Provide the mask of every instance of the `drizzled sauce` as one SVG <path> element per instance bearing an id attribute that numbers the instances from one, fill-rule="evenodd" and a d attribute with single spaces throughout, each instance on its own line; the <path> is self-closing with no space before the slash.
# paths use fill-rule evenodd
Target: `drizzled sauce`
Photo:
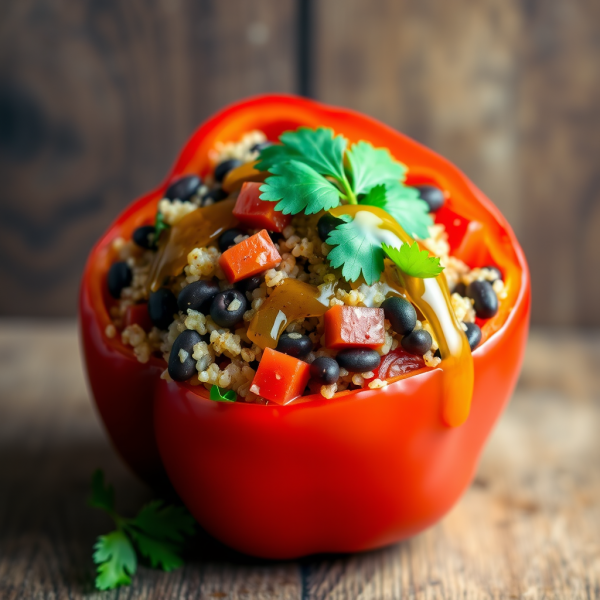
<path id="1" fill-rule="evenodd" d="M 279 337 L 286 327 L 294 321 L 321 316 L 329 309 L 329 301 L 335 291 L 335 284 L 324 284 L 318 287 L 309 284 L 298 280 L 289 278 L 275 288 L 270 296 L 257 311 L 250 323 L 247 333 L 248 337 L 261 348 L 276 348 Z"/>
<path id="2" fill-rule="evenodd" d="M 232 215 L 235 199 L 226 199 L 212 205 L 196 209 L 185 216 L 175 225 L 171 227 L 162 234 L 158 246 L 158 250 L 151 265 L 148 280 L 147 291 L 155 291 L 161 287 L 167 278 L 179 275 L 187 263 L 187 256 L 192 249 L 205 247 L 216 240 L 224 231 L 233 227 L 237 224 L 237 219 Z"/>
<path id="3" fill-rule="evenodd" d="M 386 268 L 387 284 L 397 289 L 399 293 L 406 294 L 421 312 L 430 324 L 438 342 L 442 359 L 441 367 L 443 371 L 443 420 L 448 425 L 454 427 L 462 424 L 468 416 L 472 397 L 474 373 L 472 356 L 467 339 L 452 309 L 449 290 L 443 273 L 434 278 L 422 279 L 410 276 L 398 269 Z M 363 230 L 365 234 L 381 242 L 398 248 L 404 243 L 413 243 L 414 241 L 393 218 L 380 208 L 352 205 L 345 205 L 332 210 L 331 214 L 337 217 L 343 214 L 349 214 Z"/>

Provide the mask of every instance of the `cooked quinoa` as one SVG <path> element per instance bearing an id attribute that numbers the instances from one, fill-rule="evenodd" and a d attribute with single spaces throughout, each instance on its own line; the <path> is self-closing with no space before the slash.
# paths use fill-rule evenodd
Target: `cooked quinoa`
<path id="1" fill-rule="evenodd" d="M 335 292 L 329 301 L 329 306 L 380 307 L 391 290 L 384 280 L 369 286 L 363 283 L 353 289 L 328 262 L 327 257 L 332 248 L 320 239 L 317 225 L 323 212 L 312 215 L 296 214 L 273 242 L 282 260 L 264 272 L 257 288 L 243 292 L 248 303 L 242 319 L 233 328 L 219 327 L 209 315 L 193 309 L 174 313 L 172 322 L 165 328 L 153 327 L 147 332 L 138 324 L 125 325 L 125 316 L 129 307 L 148 299 L 147 282 L 155 251 L 141 248 L 132 240 L 116 238 L 111 246 L 116 260 L 127 264 L 131 271 L 131 278 L 110 310 L 112 322 L 104 331 L 109 339 L 119 335 L 123 344 L 131 347 L 138 361 L 146 363 L 154 356 L 165 360 L 164 379 L 170 380 L 167 367 L 174 342 L 183 331 L 195 331 L 203 339 L 193 345 L 191 356 L 195 363 L 195 372 L 188 380 L 191 385 L 204 385 L 208 390 L 214 385 L 235 391 L 238 397 L 246 402 L 267 403 L 252 383 L 264 350 L 248 339 L 247 326 L 264 303 L 285 280 L 293 279 L 310 284 L 323 291 L 324 286 L 334 285 Z M 505 298 L 504 283 L 493 268 L 469 268 L 464 262 L 450 255 L 448 236 L 442 223 L 429 226 L 429 237 L 421 242 L 422 246 L 439 258 L 452 295 L 451 304 L 458 321 L 467 324 L 475 323 L 474 301 L 464 292 L 473 281 L 489 281 L 499 300 Z M 176 297 L 184 288 L 197 281 L 214 279 L 221 291 L 233 289 L 219 263 L 222 254 L 215 242 L 207 247 L 194 248 L 189 252 L 183 273 L 170 279 L 168 286 Z M 158 208 L 165 223 L 172 226 L 192 212 L 215 201 L 209 194 L 218 184 L 210 175 L 204 181 L 190 202 L 166 198 L 159 202 Z M 339 351 L 326 347 L 324 316 L 291 322 L 284 333 L 309 336 L 314 348 L 302 360 L 310 364 L 320 357 L 336 358 Z M 258 151 L 254 148 L 267 140 L 263 132 L 251 131 L 236 143 L 219 143 L 209 154 L 214 166 L 230 160 L 245 162 L 257 159 Z M 311 386 L 311 391 L 329 399 L 337 392 L 356 388 L 378 389 L 388 384 L 377 378 L 372 370 L 358 373 L 341 368 L 337 383 Z M 433 329 L 427 321 L 419 320 L 414 329 L 428 331 L 432 338 L 432 345 L 422 356 L 425 366 L 432 368 L 439 366 L 438 344 Z M 382 357 L 399 348 L 403 336 L 393 331 L 389 319 L 384 319 L 384 343 L 375 349 Z M 233 240 L 237 245 L 260 229 L 248 229 Z M 189 359 L 190 352 L 181 349 L 177 355 L 182 364 Z M 240 301 L 234 301 L 227 310 L 240 309 Z"/>

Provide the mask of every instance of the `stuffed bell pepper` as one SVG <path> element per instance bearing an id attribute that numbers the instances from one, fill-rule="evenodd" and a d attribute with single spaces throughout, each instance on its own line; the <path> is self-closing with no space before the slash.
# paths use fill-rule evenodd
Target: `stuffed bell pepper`
<path id="1" fill-rule="evenodd" d="M 503 216 L 456 168 L 430 150 L 366 116 L 289 96 L 261 96 L 229 107 L 199 127 L 162 187 L 135 202 L 120 216 L 92 251 L 85 271 L 80 300 L 81 334 L 90 383 L 101 416 L 117 450 L 139 476 L 156 485 L 168 479 L 199 523 L 214 536 L 242 552 L 284 559 L 320 552 L 349 552 L 382 546 L 417 533 L 443 516 L 469 484 L 485 439 L 513 390 L 523 354 L 529 318 L 529 279 L 523 253 Z"/>

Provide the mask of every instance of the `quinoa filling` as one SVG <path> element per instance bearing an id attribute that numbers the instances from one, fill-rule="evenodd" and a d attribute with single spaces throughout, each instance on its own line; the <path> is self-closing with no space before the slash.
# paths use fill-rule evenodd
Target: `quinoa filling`
<path id="1" fill-rule="evenodd" d="M 440 341 L 432 324 L 392 287 L 383 272 L 378 280 L 368 284 L 363 277 L 349 282 L 340 266 L 333 267 L 329 258 L 333 246 L 327 243 L 327 211 L 289 215 L 280 230 L 254 226 L 253 216 L 229 229 L 207 245 L 190 249 L 183 270 L 164 281 L 159 291 L 150 291 L 149 281 L 162 230 L 175 227 L 194 211 L 233 198 L 239 206 L 242 191 L 226 192 L 223 184 L 232 173 L 256 161 L 270 144 L 262 132 L 252 130 L 235 143 L 219 144 L 210 153 L 215 172 L 202 178 L 188 175 L 173 182 L 159 203 L 157 223 L 138 228 L 131 239 L 116 238 L 112 247 L 116 259 L 108 274 L 108 288 L 115 301 L 110 307 L 111 323 L 104 332 L 110 339 L 118 335 L 143 364 L 155 355 L 165 361 L 164 379 L 182 381 L 222 393 L 232 390 L 237 401 L 265 404 L 286 402 L 266 397 L 256 375 L 262 361 L 271 361 L 273 351 L 309 366 L 295 396 L 315 392 L 328 399 L 343 390 L 363 388 L 378 389 L 388 384 L 378 375 L 383 358 L 395 355 L 407 370 L 440 366 Z M 482 336 L 475 317 L 491 318 L 506 295 L 501 272 L 493 266 L 472 269 L 451 254 L 445 226 L 431 221 L 419 245 L 438 259 L 449 288 L 451 308 L 474 350 Z M 300 293 L 302 283 L 316 290 L 326 305 L 321 314 L 293 319 L 274 335 L 276 346 L 260 344 L 257 324 L 277 289 Z M 274 255 L 267 269 L 235 281 L 229 269 L 239 268 L 228 255 L 233 248 L 254 248 L 258 242 Z M 431 216 L 440 208 L 444 194 L 431 186 L 420 186 L 419 199 L 428 203 Z M 351 340 L 369 319 L 374 319 L 371 329 L 361 339 Z M 411 310 L 416 314 L 408 329 L 401 322 Z M 290 362 L 290 371 L 298 366 Z"/>

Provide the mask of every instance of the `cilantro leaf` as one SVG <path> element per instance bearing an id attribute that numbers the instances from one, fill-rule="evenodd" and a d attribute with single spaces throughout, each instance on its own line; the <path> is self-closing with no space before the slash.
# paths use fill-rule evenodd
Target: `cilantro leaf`
<path id="1" fill-rule="evenodd" d="M 141 555 L 147 558 L 153 567 L 160 567 L 164 570 L 169 571 L 183 564 L 179 554 L 185 537 L 193 534 L 195 529 L 194 520 L 184 507 L 166 505 L 160 500 L 152 501 L 143 507 L 135 518 L 124 518 L 114 513 L 114 488 L 104 483 L 104 474 L 98 470 L 92 475 L 92 495 L 90 505 L 107 511 L 115 521 L 116 530 L 104 536 L 99 536 L 94 547 L 93 559 L 97 566 L 96 588 L 104 590 L 130 584 L 137 567 L 137 559 L 132 540 L 135 541 Z"/>
<path id="2" fill-rule="evenodd" d="M 123 585 L 130 585 L 131 577 L 135 573 L 137 566 L 136 554 L 130 541 L 123 531 L 117 530 L 99 537 L 94 547 L 93 561 L 98 565 L 96 581 L 96 587 L 101 590 L 111 589 Z"/>
<path id="3" fill-rule="evenodd" d="M 432 278 L 437 276 L 443 271 L 444 267 L 440 266 L 440 258 L 429 256 L 428 250 L 420 250 L 416 241 L 411 245 L 404 243 L 399 249 L 387 245 L 383 245 L 383 249 L 387 255 L 398 267 L 402 271 L 408 275 L 418 278 Z"/>
<path id="4" fill-rule="evenodd" d="M 93 473 L 91 485 L 92 491 L 91 496 L 88 501 L 89 506 L 103 510 L 109 513 L 114 512 L 114 487 L 108 484 L 105 484 L 103 470 L 98 469 Z"/>
<path id="5" fill-rule="evenodd" d="M 359 203 L 372 206 L 379 206 L 386 202 L 386 187 L 384 184 L 380 184 L 373 187 Z"/>
<path id="6" fill-rule="evenodd" d="M 160 568 L 167 572 L 171 571 L 183 565 L 183 560 L 178 554 L 180 548 L 178 544 L 170 543 L 154 539 L 134 529 L 130 529 L 129 531 L 135 542 L 142 556 L 148 559 L 153 568 Z"/>
<path id="7" fill-rule="evenodd" d="M 329 253 L 327 257 L 332 267 L 336 268 L 342 266 L 342 275 L 348 281 L 356 281 L 362 274 L 368 286 L 379 280 L 384 268 L 384 254 L 379 240 L 373 235 L 368 227 L 364 227 L 361 223 L 347 215 L 341 215 L 340 218 L 345 221 L 330 232 L 326 243 L 334 247 Z M 370 214 L 363 211 L 364 216 Z"/>
<path id="8" fill-rule="evenodd" d="M 259 188 L 262 193 L 259 199 L 272 202 L 278 201 L 275 209 L 286 214 L 296 214 L 303 211 L 307 214 L 313 214 L 323 210 L 328 210 L 338 205 L 340 201 L 340 193 L 336 186 L 322 176 L 308 165 L 295 160 L 286 163 L 276 164 L 269 171 L 275 175 L 266 179 L 265 183 Z"/>
<path id="9" fill-rule="evenodd" d="M 350 148 L 347 155 L 352 171 L 352 186 L 355 194 L 367 193 L 373 187 L 378 184 L 403 181 L 407 169 L 405 165 L 394 160 L 386 148 L 374 148 L 369 142 L 359 141 Z"/>
<path id="10" fill-rule="evenodd" d="M 301 157 L 301 161 L 310 166 L 319 174 L 332 176 L 340 180 L 345 178 L 343 163 L 343 158 L 347 143 L 346 139 L 342 135 L 334 136 L 333 129 L 325 128 L 312 129 L 305 127 L 301 127 L 294 131 L 284 132 L 280 137 L 281 143 L 292 152 L 298 153 Z"/>
<path id="11" fill-rule="evenodd" d="M 291 160 L 303 160 L 302 154 L 296 150 L 283 144 L 274 144 L 261 150 L 255 168 L 260 171 L 267 171 L 276 164 L 281 163 L 288 162 Z"/>
<path id="12" fill-rule="evenodd" d="M 228 390 L 222 393 L 220 389 L 217 385 L 212 385 L 209 395 L 210 399 L 214 401 L 227 402 L 235 402 L 237 395 L 234 390 Z"/>
<path id="13" fill-rule="evenodd" d="M 414 188 L 406 186 L 398 182 L 388 182 L 386 185 L 385 198 L 379 193 L 369 194 L 361 200 L 360 204 L 379 207 L 387 212 L 400 224 L 409 235 L 423 240 L 429 236 L 428 227 L 434 223 L 428 213 L 428 204 L 419 198 L 418 191 Z"/>
<path id="14" fill-rule="evenodd" d="M 136 517 L 130 520 L 130 524 L 139 529 L 147 534 L 156 538 L 177 542 L 182 542 L 185 535 L 192 535 L 194 532 L 194 519 L 185 508 L 171 505 L 166 505 L 160 500 L 155 500 L 142 507 Z"/>

